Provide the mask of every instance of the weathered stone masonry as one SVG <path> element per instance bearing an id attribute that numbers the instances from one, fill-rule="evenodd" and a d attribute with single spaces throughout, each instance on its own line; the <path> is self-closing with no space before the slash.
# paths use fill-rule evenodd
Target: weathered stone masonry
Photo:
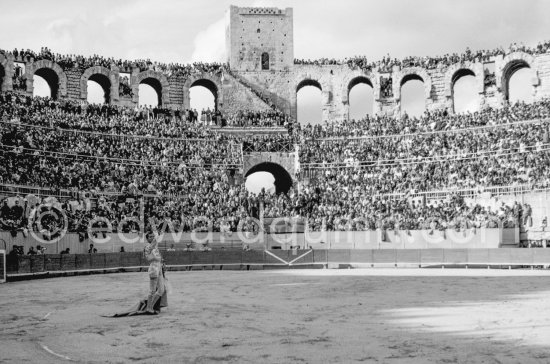
<path id="1" fill-rule="evenodd" d="M 477 79 L 475 88 L 480 106 L 488 105 L 498 107 L 505 105 L 508 99 L 508 86 L 510 78 L 518 69 L 527 68 L 531 73 L 533 97 L 536 101 L 550 96 L 550 53 L 535 55 L 518 52 L 492 58 L 486 62 L 469 62 L 431 69 L 417 67 L 405 68 L 394 67 L 390 72 L 382 72 L 377 69 L 367 72 L 352 69 L 346 65 L 315 66 L 315 65 L 294 65 L 293 36 L 293 9 L 261 8 L 242 8 L 230 6 L 226 34 L 227 60 L 233 73 L 180 75 L 169 76 L 159 72 L 135 68 L 130 71 L 130 86 L 133 92 L 133 97 L 119 97 L 120 70 L 114 65 L 109 68 L 96 66 L 84 70 L 76 69 L 62 69 L 57 63 L 47 60 L 25 62 L 26 92 L 31 96 L 33 91 L 33 75 L 44 77 L 49 84 L 54 97 L 86 101 L 87 95 L 87 80 L 93 80 L 99 83 L 105 91 L 107 103 L 134 106 L 139 102 L 139 83 L 146 83 L 158 92 L 160 105 L 182 108 L 190 108 L 190 87 L 197 85 L 205 86 L 214 94 L 217 108 L 224 112 L 232 112 L 242 109 L 264 110 L 270 107 L 256 94 L 261 94 L 280 109 L 296 118 L 297 112 L 297 93 L 303 86 L 315 86 L 322 91 L 323 119 L 341 119 L 349 117 L 349 92 L 355 84 L 365 83 L 373 87 L 375 113 L 399 115 L 401 111 L 401 87 L 410 80 L 417 79 L 423 81 L 425 102 L 427 110 L 444 109 L 453 110 L 453 84 L 463 76 L 472 75 Z M 0 54 L 0 85 L 2 90 L 11 90 L 15 60 L 11 53 L 6 56 Z M 489 67 L 494 70 L 494 83 L 486 85 L 484 70 Z M 390 92 L 382 93 L 381 81 L 391 79 Z"/>
<path id="2" fill-rule="evenodd" d="M 203 86 L 210 90 L 214 96 L 216 105 L 222 112 L 235 112 L 244 108 L 258 110 L 264 110 L 270 107 L 249 89 L 229 74 L 194 73 L 186 77 L 181 75 L 174 75 L 168 76 L 163 73 L 152 70 L 143 71 L 136 67 L 131 70 L 129 83 L 132 90 L 132 96 L 119 96 L 120 71 L 115 65 L 108 68 L 101 66 L 95 66 L 82 70 L 78 68 L 63 69 L 59 64 L 49 60 L 33 60 L 24 62 L 20 59 L 15 59 L 10 53 L 6 56 L 0 53 L 0 91 L 9 91 L 13 89 L 13 78 L 16 63 L 25 63 L 26 94 L 32 95 L 34 88 L 34 74 L 43 77 L 49 85 L 53 98 L 86 101 L 87 97 L 88 79 L 97 82 L 104 90 L 106 102 L 114 105 L 135 106 L 139 101 L 139 84 L 147 84 L 154 88 L 159 96 L 159 104 L 163 106 L 185 109 L 190 108 L 190 88 L 194 86 Z"/>
<path id="3" fill-rule="evenodd" d="M 352 87 L 359 83 L 364 83 L 373 87 L 374 97 L 374 113 L 399 115 L 401 103 L 401 87 L 410 80 L 417 79 L 423 81 L 425 90 L 424 96 L 427 110 L 444 109 L 453 110 L 453 84 L 463 76 L 472 75 L 476 77 L 476 91 L 480 105 L 503 106 L 508 101 L 508 81 L 515 71 L 524 68 L 531 69 L 534 100 L 550 97 L 550 54 L 534 55 L 519 52 L 493 58 L 486 62 L 464 63 L 433 69 L 424 69 L 419 67 L 403 68 L 394 67 L 390 72 L 381 72 L 376 69 L 366 73 L 360 70 L 353 70 L 347 65 L 316 66 L 312 65 L 296 65 L 280 58 L 280 54 L 288 55 L 293 54 L 293 43 L 287 36 L 292 33 L 292 8 L 283 10 L 272 8 L 263 9 L 249 8 L 240 8 L 232 6 L 229 12 L 229 20 L 227 40 L 227 55 L 232 71 L 242 77 L 265 95 L 269 95 L 275 104 L 295 117 L 297 113 L 297 93 L 303 86 L 314 86 L 320 89 L 322 93 L 323 116 L 324 120 L 349 118 L 349 93 Z M 496 85 L 485 86 L 484 79 L 486 66 L 493 66 Z M 382 94 L 380 82 L 381 78 L 392 80 L 392 93 L 386 97 Z M 270 65 L 268 70 L 262 68 L 261 54 L 269 53 Z M 273 31 L 272 21 L 281 31 Z M 277 50 L 272 44 L 277 44 Z"/>

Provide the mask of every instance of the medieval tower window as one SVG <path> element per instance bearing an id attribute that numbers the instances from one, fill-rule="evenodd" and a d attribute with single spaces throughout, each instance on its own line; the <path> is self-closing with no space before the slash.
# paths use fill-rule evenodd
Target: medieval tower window
<path id="1" fill-rule="evenodd" d="M 269 55 L 267 52 L 263 52 L 261 56 L 261 66 L 262 70 L 269 70 Z"/>

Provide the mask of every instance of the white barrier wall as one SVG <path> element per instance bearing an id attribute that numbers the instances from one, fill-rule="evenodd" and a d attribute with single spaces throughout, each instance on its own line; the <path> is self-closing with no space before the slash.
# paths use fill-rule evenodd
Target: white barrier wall
<path id="1" fill-rule="evenodd" d="M 192 233 L 166 234 L 161 237 L 159 245 L 162 249 L 170 248 L 173 243 L 177 250 L 183 250 L 189 243 L 197 250 L 205 243 L 214 248 L 242 248 L 244 243 L 252 249 L 271 249 L 276 248 L 289 249 L 295 245 L 305 249 L 311 247 L 315 249 L 424 249 L 441 248 L 445 249 L 456 248 L 493 248 L 518 246 L 519 240 L 519 229 L 496 229 L 482 228 L 480 229 L 468 229 L 458 232 L 454 230 L 434 231 L 425 230 L 397 231 L 390 230 L 386 231 L 340 231 L 279 234 L 269 234 L 233 233 L 229 234 L 217 233 Z M 63 238 L 52 241 L 41 241 L 39 236 L 30 235 L 25 238 L 20 231 L 14 239 L 9 232 L 0 232 L 0 246 L 2 250 L 1 240 L 5 242 L 8 253 L 14 244 L 23 246 L 26 254 L 31 246 L 35 247 L 39 245 L 47 248 L 46 252 L 56 254 L 69 247 L 71 254 L 87 253 L 91 243 L 100 253 L 113 252 L 118 252 L 122 246 L 127 252 L 142 251 L 145 244 L 138 234 L 108 234 L 106 238 L 87 239 L 80 243 L 78 234 L 68 233 Z"/>
<path id="2" fill-rule="evenodd" d="M 308 232 L 304 238 L 313 249 L 420 249 L 443 248 L 498 248 L 502 246 L 517 246 L 519 242 L 519 229 L 497 229 L 481 228 L 479 229 L 468 229 L 460 231 L 450 230 L 441 231 L 417 230 L 406 231 L 402 230 L 395 231 L 391 230 L 381 231 L 345 232 L 341 231 L 335 232 Z"/>

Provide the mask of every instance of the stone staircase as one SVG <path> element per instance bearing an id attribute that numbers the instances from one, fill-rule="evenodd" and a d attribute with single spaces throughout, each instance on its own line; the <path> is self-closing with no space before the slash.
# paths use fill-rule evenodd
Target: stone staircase
<path id="1" fill-rule="evenodd" d="M 255 86 L 249 82 L 243 77 L 235 73 L 230 70 L 225 74 L 230 76 L 234 80 L 242 85 L 255 95 L 258 98 L 263 101 L 264 104 L 271 109 L 277 110 L 284 113 L 284 106 L 278 95 L 274 94 Z"/>

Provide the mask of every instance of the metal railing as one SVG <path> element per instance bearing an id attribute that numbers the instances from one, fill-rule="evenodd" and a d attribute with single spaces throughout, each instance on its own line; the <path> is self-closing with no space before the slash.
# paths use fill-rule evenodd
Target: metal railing
<path id="1" fill-rule="evenodd" d="M 243 142 L 243 153 L 266 152 L 272 152 L 293 153 L 295 150 L 295 145 L 293 142 L 284 140 L 280 141 L 267 141 L 257 140 L 252 143 L 248 142 Z"/>

